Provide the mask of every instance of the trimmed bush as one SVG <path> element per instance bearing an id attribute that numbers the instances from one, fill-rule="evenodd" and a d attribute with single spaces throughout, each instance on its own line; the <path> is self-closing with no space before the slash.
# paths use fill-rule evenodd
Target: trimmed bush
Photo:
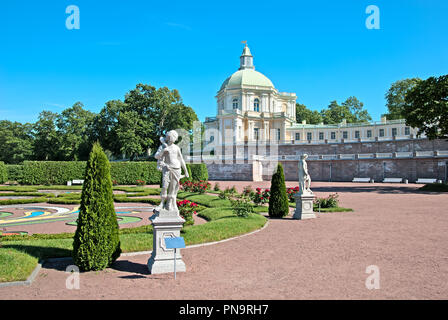
<path id="1" fill-rule="evenodd" d="M 116 180 L 117 183 L 121 185 L 132 185 L 136 184 L 136 181 L 139 180 L 145 181 L 149 185 L 160 184 L 161 178 L 161 172 L 157 170 L 157 162 L 145 162 L 111 162 L 111 175 L 113 180 Z"/>
<path id="2" fill-rule="evenodd" d="M 111 265 L 119 256 L 121 252 L 119 237 L 119 229 L 114 206 L 114 199 L 110 169 L 110 165 L 106 155 L 99 144 L 95 143 L 89 156 L 85 173 L 85 181 L 84 181 L 76 230 L 73 243 L 73 259 L 75 263 L 82 271 L 101 270 Z"/>
<path id="3" fill-rule="evenodd" d="M 191 181 L 208 181 L 208 172 L 207 167 L 205 163 L 200 163 L 202 164 L 188 164 L 191 170 Z"/>
<path id="4" fill-rule="evenodd" d="M 326 198 L 317 198 L 314 200 L 314 204 L 316 207 L 325 208 L 337 208 L 339 204 L 338 195 L 336 192 L 335 194 L 331 194 Z"/>
<path id="5" fill-rule="evenodd" d="M 270 192 L 269 207 L 269 217 L 283 217 L 289 214 L 289 202 L 288 197 L 286 192 L 286 188 L 283 170 L 283 166 L 279 163 L 276 171 L 272 176 Z"/>
<path id="6" fill-rule="evenodd" d="M 7 181 L 11 182 L 15 181 L 16 182 L 21 182 L 23 178 L 22 179 L 23 175 L 22 171 L 23 169 L 23 165 L 8 165 L 10 164 L 6 165 L 7 171 Z"/>
<path id="7" fill-rule="evenodd" d="M 39 203 L 43 203 L 47 202 L 47 198 L 45 197 L 35 197 L 37 198 L 25 199 L 14 199 L 4 200 L 0 200 L 0 205 L 5 205 L 24 204 Z"/>
<path id="8" fill-rule="evenodd" d="M 22 174 L 21 184 L 32 185 L 65 185 L 69 180 L 78 179 L 83 179 L 86 167 L 86 162 L 82 161 L 24 161 L 23 165 Z"/>
<path id="9" fill-rule="evenodd" d="M 5 163 L 0 161 L 0 183 L 6 183 L 4 182 L 8 181 L 8 177 L 7 166 L 4 164 Z"/>
<path id="10" fill-rule="evenodd" d="M 28 185 L 66 185 L 67 181 L 73 180 L 84 179 L 84 175 L 86 168 L 86 162 L 82 161 L 25 161 L 23 165 L 17 166 L 7 165 L 13 175 L 8 178 L 12 181 L 17 181 L 21 184 Z M 117 184 L 128 185 L 135 185 L 137 180 L 142 180 L 149 184 L 159 184 L 161 179 L 161 174 L 156 167 L 156 162 L 112 162 L 110 165 L 112 178 Z"/>

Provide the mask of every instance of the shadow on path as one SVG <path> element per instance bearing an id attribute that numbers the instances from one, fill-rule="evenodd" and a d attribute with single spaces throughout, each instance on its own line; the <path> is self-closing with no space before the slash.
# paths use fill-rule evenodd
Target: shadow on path
<path id="1" fill-rule="evenodd" d="M 136 274 L 132 276 L 125 276 L 121 278 L 125 278 L 136 277 L 142 277 L 136 275 L 148 275 L 150 274 L 148 268 L 146 264 L 135 263 L 128 260 L 119 260 L 114 262 L 110 268 L 119 271 L 131 273 L 132 273 Z"/>

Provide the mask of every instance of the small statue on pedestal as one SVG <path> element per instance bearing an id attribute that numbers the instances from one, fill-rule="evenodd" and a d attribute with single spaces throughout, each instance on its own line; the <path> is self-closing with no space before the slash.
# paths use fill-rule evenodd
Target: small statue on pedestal
<path id="1" fill-rule="evenodd" d="M 307 165 L 306 160 L 309 156 L 307 154 L 303 154 L 300 160 L 298 165 L 299 177 L 299 193 L 304 194 L 309 193 L 313 194 L 310 188 L 311 186 L 311 178 L 308 172 L 308 168 Z"/>
<path id="2" fill-rule="evenodd" d="M 313 211 L 313 207 L 314 195 L 311 189 L 311 179 L 306 161 L 308 154 L 303 154 L 300 158 L 298 166 L 299 186 L 299 192 L 294 195 L 296 203 L 296 208 L 293 217 L 295 219 L 304 219 L 317 218 Z"/>
<path id="3" fill-rule="evenodd" d="M 154 156 L 158 160 L 157 165 L 158 170 L 162 171 L 162 173 L 161 204 L 156 208 L 159 212 L 162 208 L 168 211 L 176 211 L 178 210 L 176 202 L 180 179 L 184 177 L 181 173 L 181 167 L 185 173 L 185 177 L 189 177 L 186 165 L 183 159 L 180 148 L 173 143 L 178 139 L 177 131 L 172 130 L 167 133 L 165 138 L 160 137 L 161 145 Z"/>
<path id="4" fill-rule="evenodd" d="M 151 274 L 165 273 L 174 271 L 181 272 L 186 272 L 186 267 L 179 250 L 173 252 L 173 249 L 168 249 L 165 243 L 165 238 L 175 238 L 180 237 L 180 231 L 185 221 L 180 215 L 176 202 L 180 179 L 182 178 L 181 171 L 183 169 L 186 177 L 189 177 L 185 162 L 183 159 L 180 148 L 173 143 L 178 139 L 178 133 L 172 130 L 167 133 L 165 138 L 160 138 L 161 144 L 154 157 L 158 160 L 157 165 L 158 170 L 162 171 L 161 204 L 154 209 L 154 215 L 150 218 L 153 226 L 153 250 L 148 261 L 148 269 Z"/>

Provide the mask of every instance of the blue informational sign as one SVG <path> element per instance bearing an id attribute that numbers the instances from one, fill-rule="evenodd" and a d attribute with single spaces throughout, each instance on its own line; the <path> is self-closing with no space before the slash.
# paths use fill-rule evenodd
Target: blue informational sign
<path id="1" fill-rule="evenodd" d="M 172 249 L 185 248 L 185 242 L 183 237 L 169 237 L 165 238 L 165 244 L 167 249 Z"/>

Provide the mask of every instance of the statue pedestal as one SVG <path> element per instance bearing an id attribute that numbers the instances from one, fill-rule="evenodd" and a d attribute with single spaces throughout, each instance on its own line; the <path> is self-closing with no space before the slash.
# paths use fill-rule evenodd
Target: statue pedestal
<path id="1" fill-rule="evenodd" d="M 151 274 L 169 273 L 174 272 L 174 249 L 166 249 L 164 238 L 171 237 L 179 237 L 182 226 L 185 221 L 179 214 L 178 211 L 169 211 L 162 209 L 155 209 L 153 217 L 148 218 L 152 221 L 153 229 L 153 250 L 151 256 L 148 261 L 148 269 Z M 177 249 L 176 258 L 176 272 L 185 272 L 186 268 L 185 264 L 180 253 L 180 249 Z"/>
<path id="2" fill-rule="evenodd" d="M 316 218 L 316 216 L 314 212 L 313 211 L 313 201 L 315 197 L 313 193 L 306 193 L 302 194 L 296 193 L 294 196 L 296 204 L 296 208 L 293 217 L 293 219 L 300 219 L 298 220 Z"/>

